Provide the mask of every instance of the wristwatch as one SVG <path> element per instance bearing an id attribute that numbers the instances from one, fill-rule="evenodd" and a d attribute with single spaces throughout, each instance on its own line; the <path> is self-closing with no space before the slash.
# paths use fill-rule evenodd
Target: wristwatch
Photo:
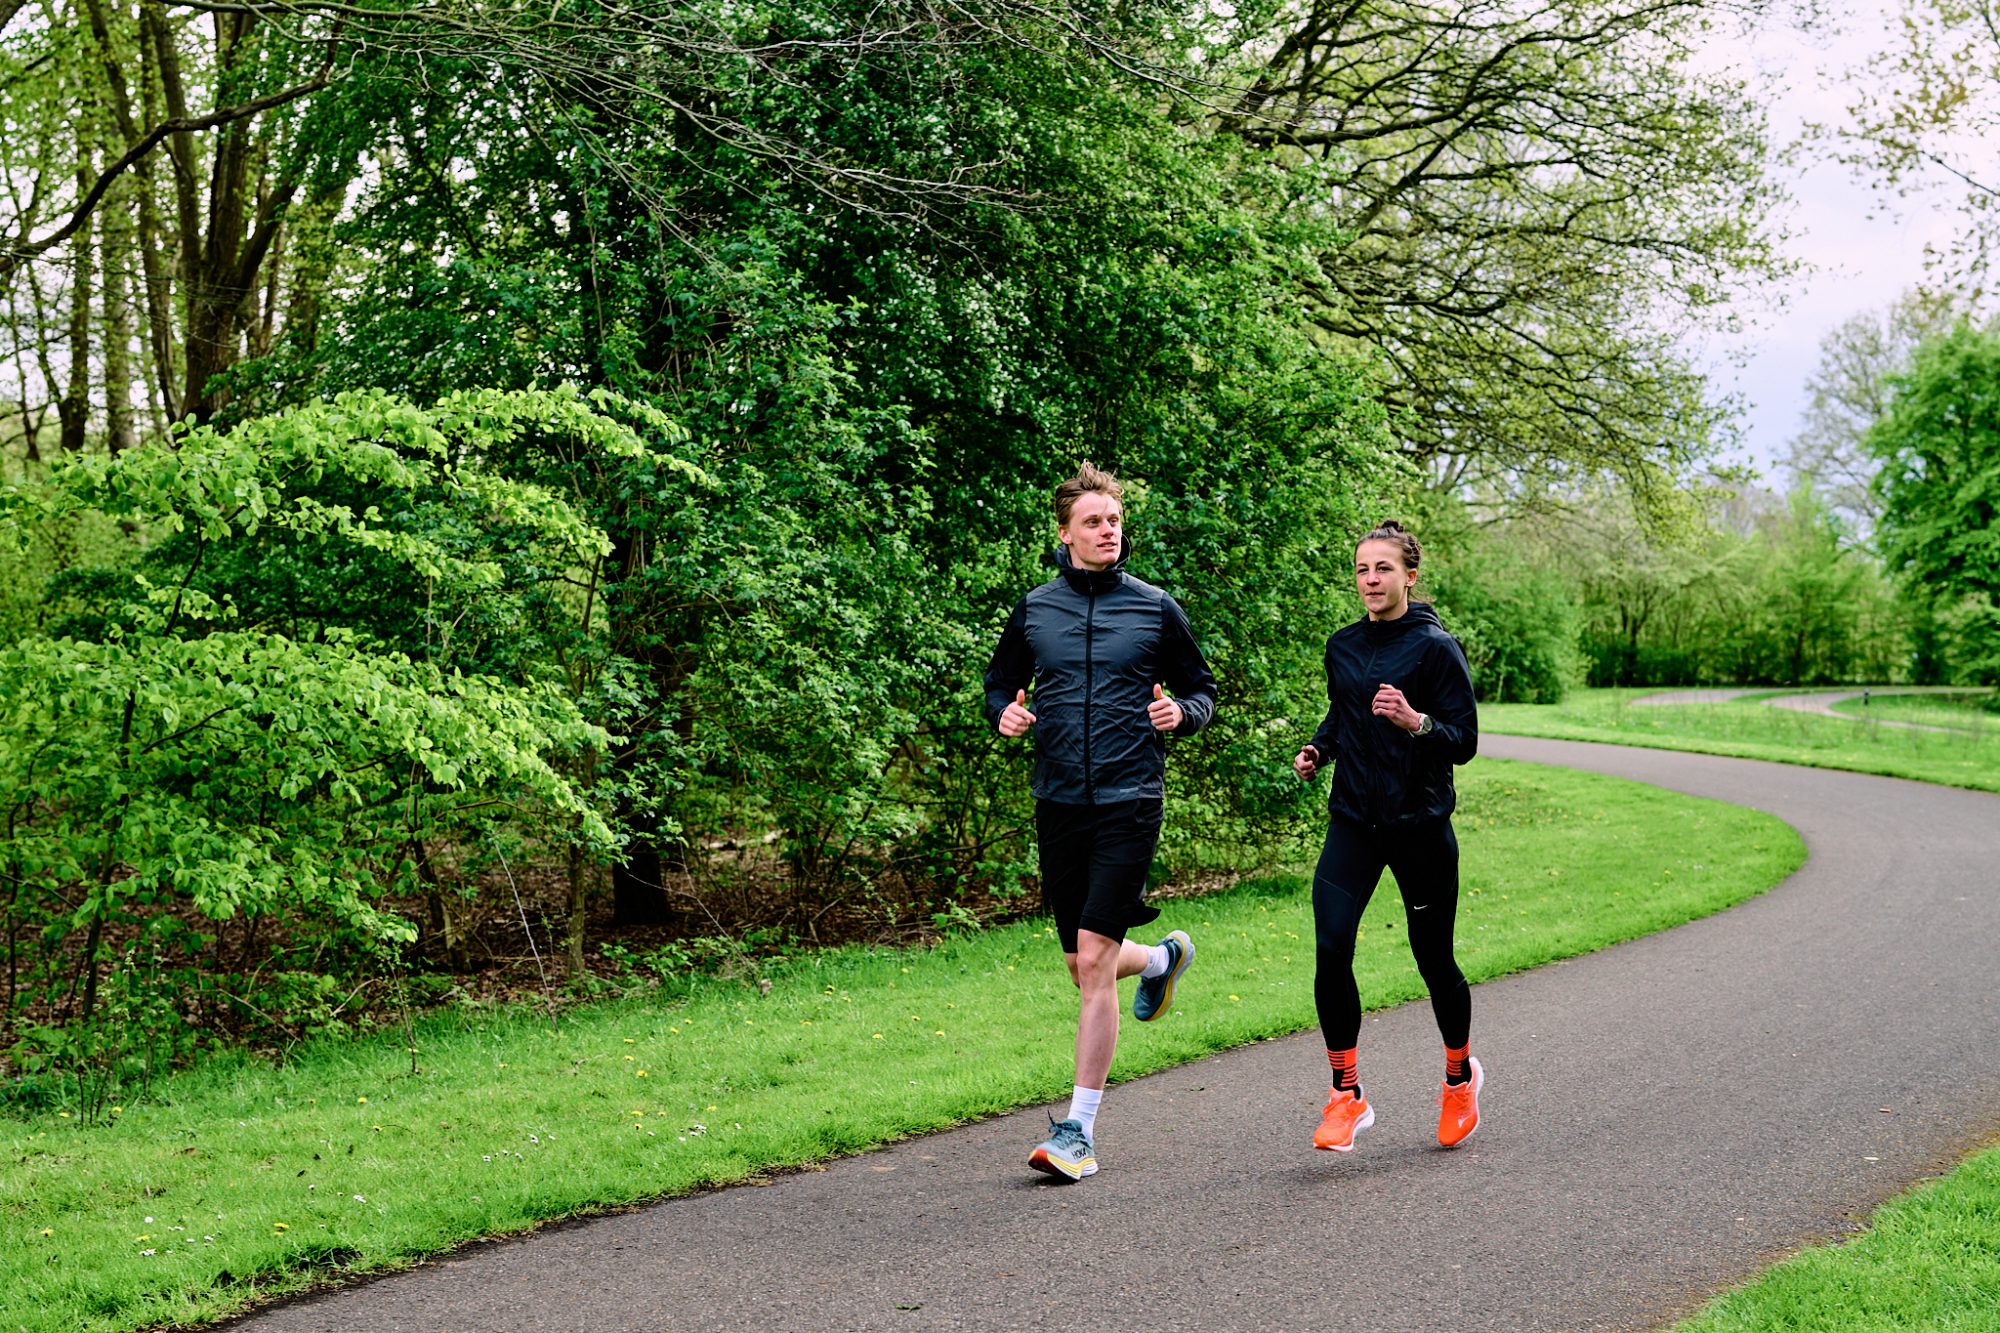
<path id="1" fill-rule="evenodd" d="M 1418 737 L 1427 736 L 1434 730 L 1433 718 L 1428 714 L 1421 714 L 1421 722 L 1413 734 Z"/>

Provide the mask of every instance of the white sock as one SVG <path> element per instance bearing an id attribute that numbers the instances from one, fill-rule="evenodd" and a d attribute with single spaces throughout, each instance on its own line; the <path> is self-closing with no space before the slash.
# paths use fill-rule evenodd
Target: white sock
<path id="1" fill-rule="evenodd" d="M 1073 1086 L 1072 1098 L 1067 1118 L 1081 1122 L 1084 1133 L 1094 1138 L 1094 1124 L 1103 1095 L 1103 1089 L 1090 1089 L 1079 1086 Z"/>
<path id="2" fill-rule="evenodd" d="M 1153 978 L 1166 974 L 1170 965 L 1170 955 L 1164 943 L 1150 946 L 1148 953 L 1148 962 L 1139 975 L 1143 978 Z"/>

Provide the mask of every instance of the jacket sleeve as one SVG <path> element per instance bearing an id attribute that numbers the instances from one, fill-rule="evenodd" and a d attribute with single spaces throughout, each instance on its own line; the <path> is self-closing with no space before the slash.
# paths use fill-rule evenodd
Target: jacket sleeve
<path id="1" fill-rule="evenodd" d="M 1426 661 L 1431 707 L 1427 710 L 1433 721 L 1433 730 L 1428 736 L 1413 738 L 1416 745 L 1436 747 L 1453 765 L 1464 765 L 1476 755 L 1478 735 L 1476 701 L 1466 658 L 1457 640 L 1448 634 L 1442 634 L 1427 654 Z"/>
<path id="2" fill-rule="evenodd" d="M 1210 722 L 1218 705 L 1215 681 L 1194 638 L 1189 621 L 1181 607 L 1170 596 L 1162 599 L 1161 665 L 1163 681 L 1182 709 L 1183 720 L 1172 734 L 1183 736 L 1194 735 Z"/>
<path id="3" fill-rule="evenodd" d="M 984 705 L 989 725 L 997 730 L 999 720 L 1007 705 L 1015 700 L 1016 693 L 1032 686 L 1035 666 L 1032 646 L 1026 634 L 1026 601 L 1024 597 L 1015 607 L 1004 627 L 984 676 Z"/>
<path id="4" fill-rule="evenodd" d="M 1322 766 L 1329 765 L 1338 755 L 1338 705 L 1335 699 L 1335 674 L 1333 666 L 1333 643 L 1330 637 L 1325 652 L 1326 691 L 1329 702 L 1328 710 L 1318 730 L 1309 743 L 1319 756 L 1318 763 Z"/>

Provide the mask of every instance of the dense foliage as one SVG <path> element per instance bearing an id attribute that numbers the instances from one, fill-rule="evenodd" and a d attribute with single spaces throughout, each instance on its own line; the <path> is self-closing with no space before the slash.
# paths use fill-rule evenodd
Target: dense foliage
<path id="1" fill-rule="evenodd" d="M 118 454 L 77 457 L 40 486 L 7 495 L 0 533 L 11 538 L 88 518 L 120 522 L 141 538 L 122 563 L 57 573 L 42 590 L 47 621 L 0 652 L 0 883 L 5 885 L 7 1011 L 32 1015 L 13 1059 L 30 1070 L 54 1061 L 95 1076 L 97 1092 L 176 1045 L 190 1026 L 251 1026 L 279 1036 L 331 1020 L 366 959 L 392 965 L 418 930 L 381 900 L 439 891 L 441 860 L 463 875 L 525 844 L 531 857 L 573 846 L 604 854 L 618 839 L 591 794 L 592 757 L 608 748 L 606 699 L 567 667 L 600 635 L 587 581 L 609 543 L 557 490 L 497 475 L 490 455 L 532 447 L 575 458 L 616 458 L 672 487 L 699 483 L 701 475 L 574 394 L 453 394 L 428 411 L 381 395 L 345 395 L 221 434 L 206 426 Z M 666 445 L 675 433 L 652 413 L 628 411 Z"/>
<path id="2" fill-rule="evenodd" d="M 1905 374 L 1892 382 L 1890 404 L 1863 439 L 1880 464 L 1872 486 L 1882 502 L 1879 539 L 1886 561 L 1927 610 L 1923 665 L 1932 677 L 1990 683 L 2000 680 L 2000 334 L 1962 325 L 1917 349 Z"/>
<path id="3" fill-rule="evenodd" d="M 1024 747 L 1000 745 L 978 711 L 977 678 L 1008 608 L 1044 571 L 1050 487 L 1087 457 L 1126 478 L 1136 572 L 1184 604 L 1223 690 L 1217 724 L 1175 752 L 1162 873 L 1242 869 L 1271 859 L 1314 813 L 1283 762 L 1321 711 L 1320 645 L 1353 611 L 1348 560 L 1356 531 L 1393 511 L 1434 530 L 1427 578 L 1492 698 L 1553 699 L 1580 675 L 1592 611 L 1570 568 L 1499 523 L 1526 494 L 1622 483 L 1666 490 L 1712 447 L 1702 384 L 1645 312 L 1701 317 L 1772 268 L 1758 124 L 1735 90 L 1687 60 L 1701 1 L 1568 0 L 1527 17 L 1502 4 L 1235 7 L 664 3 L 466 4 L 0 0 L 5 319 L 21 413 L 1 418 L 22 573 L 0 588 L 0 626 L 23 662 L 9 751 L 25 830 L 76 846 L 11 868 L 9 1033 L 86 1014 L 106 947 L 245 981 L 255 940 L 279 953 L 243 1003 L 187 999 L 180 1017 L 309 1028 L 371 973 L 467 962 L 466 920 L 528 867 L 550 886 L 571 973 L 586 971 L 594 911 L 701 935 L 720 892 L 758 892 L 785 937 L 933 929 L 1030 901 Z M 59 798 L 26 794 L 55 734 L 97 756 Z M 358 671 L 423 716 L 391 733 L 339 683 Z M 135 783 L 164 803 L 145 827 L 184 826 L 168 856 L 126 828 Z M 202 467 L 290 518 L 238 517 Z M 293 706 L 331 719 L 289 730 L 272 693 L 303 673 Z M 263 994 L 282 973 L 326 1002 L 318 1010 Z M 96 672 L 87 710 L 48 682 Z M 335 462 L 295 467 L 304 439 Z"/>

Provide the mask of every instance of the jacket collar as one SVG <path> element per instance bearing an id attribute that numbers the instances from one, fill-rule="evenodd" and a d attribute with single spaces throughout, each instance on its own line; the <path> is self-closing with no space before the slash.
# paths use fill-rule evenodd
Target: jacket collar
<path id="1" fill-rule="evenodd" d="M 1119 585 L 1131 553 L 1130 539 L 1121 537 L 1121 548 L 1119 557 L 1111 566 L 1103 570 L 1088 570 L 1073 565 L 1067 546 L 1059 545 L 1044 555 L 1044 562 L 1054 567 L 1060 576 L 1074 591 L 1087 596 L 1107 591 Z"/>

